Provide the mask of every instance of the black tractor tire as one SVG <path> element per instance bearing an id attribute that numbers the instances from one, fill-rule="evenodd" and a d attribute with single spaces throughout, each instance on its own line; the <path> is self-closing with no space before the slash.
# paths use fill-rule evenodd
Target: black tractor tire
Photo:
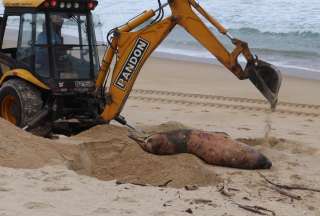
<path id="1" fill-rule="evenodd" d="M 0 89 L 0 116 L 21 128 L 27 125 L 27 123 L 31 121 L 41 110 L 43 105 L 43 101 L 41 95 L 41 91 L 30 83 L 20 79 L 10 79 L 4 83 Z"/>

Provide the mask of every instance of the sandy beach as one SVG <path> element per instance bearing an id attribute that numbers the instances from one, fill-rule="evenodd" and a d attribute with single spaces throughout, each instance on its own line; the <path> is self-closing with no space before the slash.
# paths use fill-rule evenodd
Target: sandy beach
<path id="1" fill-rule="evenodd" d="M 320 96 L 319 98 L 320 81 L 308 80 L 285 76 L 280 93 L 278 109 L 275 113 L 270 113 L 268 104 L 249 81 L 239 81 L 236 77 L 221 66 L 183 61 L 151 58 L 143 68 L 123 113 L 132 126 L 151 132 L 184 126 L 208 131 L 225 132 L 235 139 L 239 139 L 255 148 L 272 160 L 273 166 L 271 170 L 261 171 L 248 171 L 207 165 L 193 155 L 156 156 L 146 153 L 133 141 L 127 137 L 127 129 L 117 124 L 110 126 L 99 126 L 74 137 L 52 140 L 40 138 L 26 133 L 1 120 L 0 143 L 0 215 L 6 216 L 21 215 L 27 216 L 44 215 L 95 215 L 202 215 L 235 216 L 260 215 L 244 208 L 248 206 L 260 206 L 257 210 L 266 215 L 319 216 L 320 191 L 320 133 Z M 291 186 L 303 186 L 313 190 L 283 190 L 267 182 L 264 176 L 273 183 Z"/>

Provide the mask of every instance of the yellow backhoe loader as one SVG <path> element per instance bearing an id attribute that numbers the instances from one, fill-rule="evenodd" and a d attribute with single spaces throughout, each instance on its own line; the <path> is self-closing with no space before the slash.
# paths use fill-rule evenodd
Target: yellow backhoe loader
<path id="1" fill-rule="evenodd" d="M 92 16 L 92 12 L 99 2 L 92 0 L 4 0 L 5 12 L 1 19 L 0 42 L 0 113 L 1 117 L 26 130 L 34 132 L 47 127 L 49 132 L 54 128 L 63 133 L 73 133 L 79 130 L 85 129 L 97 124 L 108 123 L 113 120 L 126 124 L 125 119 L 121 116 L 121 112 L 126 102 L 141 68 L 150 55 L 167 36 L 176 25 L 180 25 L 239 79 L 249 79 L 270 103 L 273 109 L 276 105 L 281 81 L 281 75 L 278 70 L 271 65 L 260 60 L 251 53 L 246 43 L 232 36 L 216 19 L 211 16 L 194 0 L 168 0 L 164 3 L 158 0 L 159 9 L 146 11 L 121 26 L 111 30 L 108 35 L 108 47 L 100 64 Z M 225 48 L 205 23 L 212 25 L 224 35 L 229 38 L 234 45 L 234 49 L 231 53 Z M 238 61 L 240 54 L 246 59 L 246 65 L 243 69 Z M 164 17 L 164 7 L 171 7 L 171 16 Z"/>

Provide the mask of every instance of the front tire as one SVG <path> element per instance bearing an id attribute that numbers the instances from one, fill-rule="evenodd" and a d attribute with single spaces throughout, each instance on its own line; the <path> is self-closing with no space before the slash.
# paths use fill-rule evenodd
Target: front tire
<path id="1" fill-rule="evenodd" d="M 23 80 L 19 79 L 11 79 L 6 81 L 0 89 L 0 116 L 18 127 L 22 127 L 26 126 L 28 122 L 32 120 L 40 111 L 43 105 L 43 102 L 41 97 L 41 93 L 36 87 L 29 83 Z"/>

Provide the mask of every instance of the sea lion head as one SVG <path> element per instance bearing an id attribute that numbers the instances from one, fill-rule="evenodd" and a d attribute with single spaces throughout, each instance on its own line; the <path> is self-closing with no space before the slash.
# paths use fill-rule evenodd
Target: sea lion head
<path id="1" fill-rule="evenodd" d="M 149 137 L 145 142 L 145 150 L 151 153 L 158 154 L 166 154 L 167 152 L 166 148 L 168 145 L 168 139 L 165 135 L 160 133 L 161 134 L 156 134 Z"/>
<path id="2" fill-rule="evenodd" d="M 267 157 L 262 154 L 260 154 L 258 158 L 256 163 L 256 167 L 253 169 L 270 169 L 272 167 L 272 163 Z"/>
<path id="3" fill-rule="evenodd" d="M 244 155 L 246 155 L 246 157 L 244 157 L 243 163 L 238 164 L 239 166 L 243 166 L 240 168 L 256 170 L 257 169 L 270 169 L 272 166 L 272 162 L 263 154 L 249 146 L 245 146 L 246 152 L 241 153 Z"/>

